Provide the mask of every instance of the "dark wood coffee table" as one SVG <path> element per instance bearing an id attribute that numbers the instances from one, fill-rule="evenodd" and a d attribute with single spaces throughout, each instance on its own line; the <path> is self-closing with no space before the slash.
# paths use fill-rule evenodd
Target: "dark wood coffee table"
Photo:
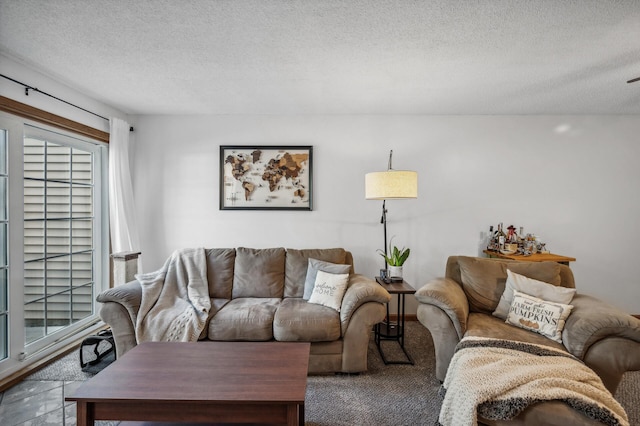
<path id="1" fill-rule="evenodd" d="M 118 420 L 211 423 L 255 423 L 304 425 L 304 408 L 310 347 L 310 343 L 268 342 L 198 342 L 194 343 L 155 342 L 140 344 L 79 387 L 73 395 L 64 399 L 77 403 L 77 426 L 93 425 L 95 420 Z"/>

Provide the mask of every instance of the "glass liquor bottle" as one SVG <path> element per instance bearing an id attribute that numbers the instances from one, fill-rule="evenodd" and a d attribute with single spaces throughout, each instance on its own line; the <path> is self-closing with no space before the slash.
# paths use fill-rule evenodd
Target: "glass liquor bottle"
<path id="1" fill-rule="evenodd" d="M 497 237 L 497 246 L 498 244 L 497 251 L 502 250 L 504 249 L 504 245 L 506 241 L 506 235 L 503 230 L 503 224 L 499 222 L 498 226 Z"/>

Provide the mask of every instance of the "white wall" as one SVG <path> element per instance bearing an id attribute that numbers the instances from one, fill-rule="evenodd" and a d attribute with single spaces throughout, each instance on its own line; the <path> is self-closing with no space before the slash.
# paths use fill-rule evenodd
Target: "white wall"
<path id="1" fill-rule="evenodd" d="M 540 236 L 552 252 L 578 258 L 572 265 L 579 291 L 598 296 L 632 313 L 640 314 L 640 280 L 636 269 L 640 236 L 640 198 L 639 194 L 640 120 L 632 116 L 298 116 L 137 116 L 134 181 L 145 271 L 159 268 L 173 250 L 182 247 L 345 247 L 354 253 L 357 272 L 373 276 L 383 264 L 375 249 L 382 247 L 381 202 L 364 200 L 364 174 L 386 169 L 389 149 L 394 149 L 394 168 L 419 171 L 419 199 L 388 201 L 389 234 L 396 236 L 394 243 L 411 247 L 413 253 L 405 265 L 405 279 L 417 288 L 443 272 L 449 254 L 479 255 L 483 233 L 498 222 L 519 226 Z M 314 146 L 314 210 L 310 212 L 250 211 L 219 211 L 219 146 L 233 144 L 294 144 Z M 410 301 L 407 312 L 415 312 L 415 300 Z"/>

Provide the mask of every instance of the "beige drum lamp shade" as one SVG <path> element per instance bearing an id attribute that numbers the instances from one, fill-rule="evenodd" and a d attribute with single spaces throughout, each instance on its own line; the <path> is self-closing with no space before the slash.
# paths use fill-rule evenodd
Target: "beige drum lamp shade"
<path id="1" fill-rule="evenodd" d="M 418 181 L 417 176 L 417 172 L 413 171 L 397 170 L 388 170 L 381 172 L 373 172 L 365 174 L 365 198 L 369 200 L 403 199 L 412 198 L 417 198 L 418 193 L 417 186 Z"/>

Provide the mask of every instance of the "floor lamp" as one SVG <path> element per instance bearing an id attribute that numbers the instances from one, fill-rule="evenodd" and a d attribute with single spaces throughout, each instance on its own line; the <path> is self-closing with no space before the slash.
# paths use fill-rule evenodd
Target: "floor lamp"
<path id="1" fill-rule="evenodd" d="M 384 253 L 388 256 L 387 247 L 387 218 L 386 199 L 413 199 L 417 198 L 417 171 L 395 170 L 392 169 L 392 157 L 393 151 L 391 150 L 389 155 L 388 170 L 381 172 L 375 172 L 367 173 L 365 177 L 365 198 L 368 200 L 383 200 L 381 221 L 384 229 Z M 385 260 L 385 270 L 387 265 Z"/>

